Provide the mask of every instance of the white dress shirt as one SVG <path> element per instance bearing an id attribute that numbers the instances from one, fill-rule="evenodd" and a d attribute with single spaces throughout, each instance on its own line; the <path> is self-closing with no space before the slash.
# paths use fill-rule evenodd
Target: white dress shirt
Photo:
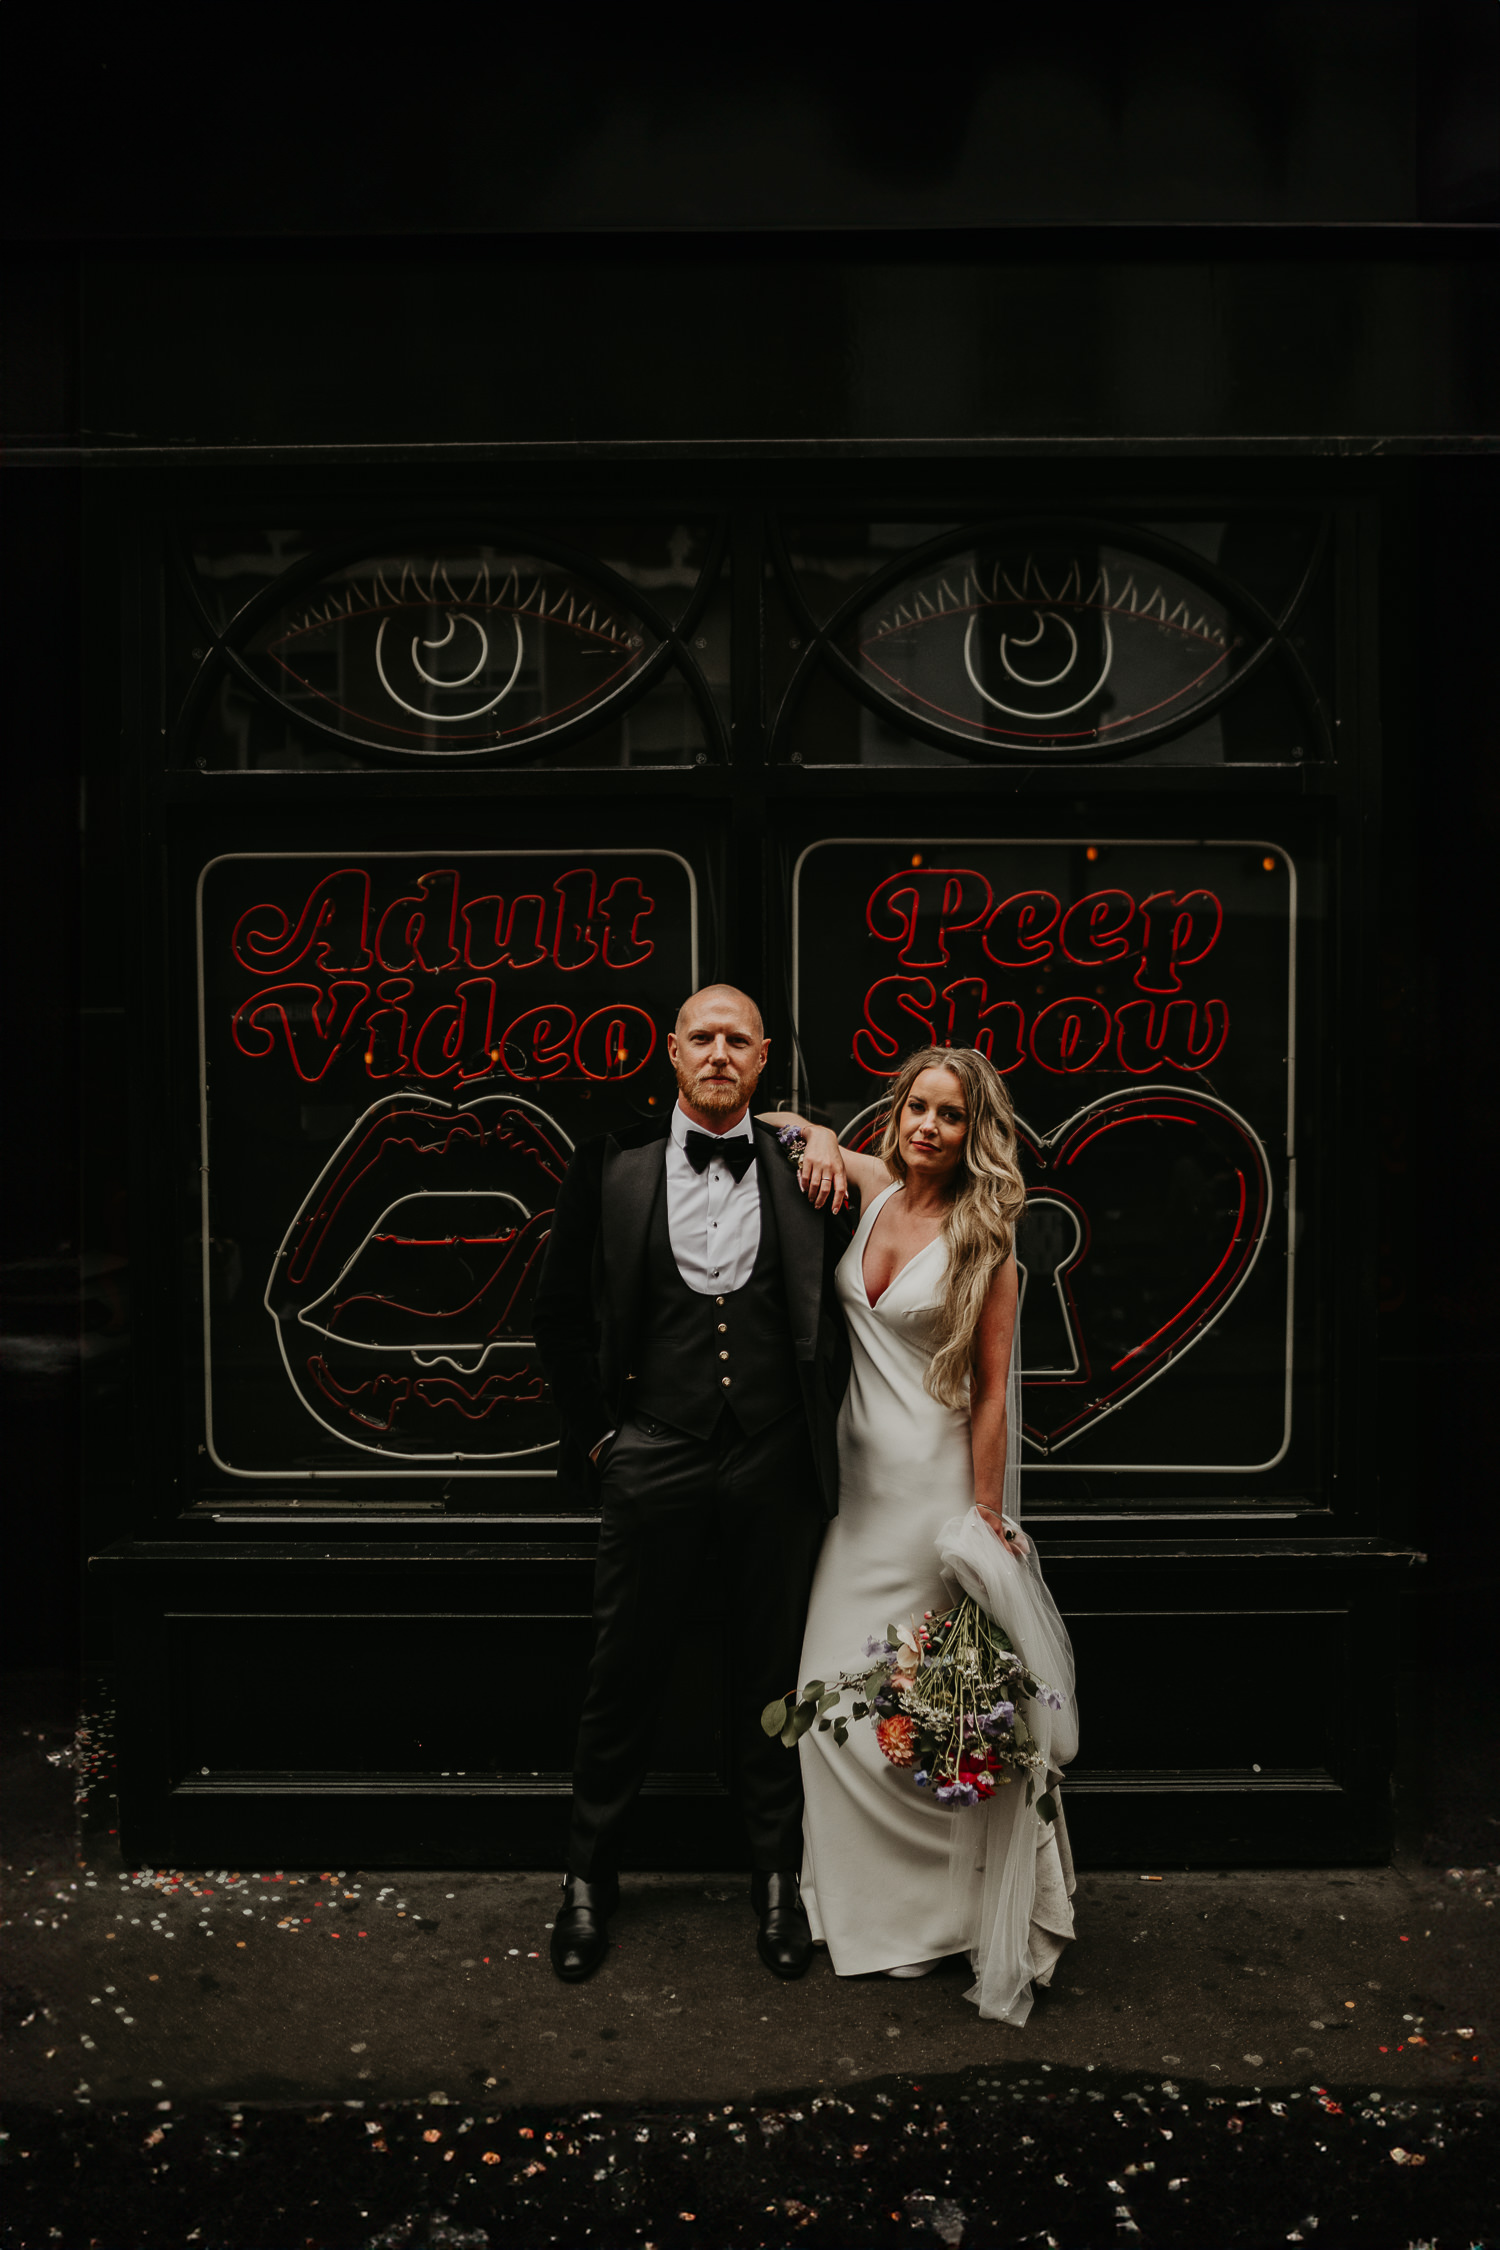
<path id="1" fill-rule="evenodd" d="M 760 1199 L 756 1164 L 752 1162 L 739 1182 L 723 1159 L 714 1156 L 701 1174 L 693 1169 L 686 1152 L 686 1137 L 691 1123 L 679 1105 L 672 1110 L 665 1162 L 669 1239 L 679 1271 L 688 1288 L 703 1295 L 723 1295 L 743 1287 L 750 1278 L 760 1244 Z M 752 1120 L 748 1112 L 734 1128 L 717 1139 L 753 1138 Z"/>

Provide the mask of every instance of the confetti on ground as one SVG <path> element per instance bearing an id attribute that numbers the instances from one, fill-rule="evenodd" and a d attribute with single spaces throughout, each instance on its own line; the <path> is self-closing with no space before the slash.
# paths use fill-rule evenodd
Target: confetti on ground
<path id="1" fill-rule="evenodd" d="M 553 2042 L 541 1891 L 507 1920 L 476 1927 L 474 1877 L 414 1872 L 396 1882 L 351 1868 L 119 1865 L 111 1714 L 99 1710 L 31 1745 L 70 1784 L 83 1839 L 32 1870 L 16 1922 L 45 1957 L 88 1962 L 61 2015 L 44 1983 L 17 2017 L 48 2096 L 0 2116 L 1 2250 L 182 2241 L 222 2249 L 296 2241 L 369 2250 L 483 2250 L 507 2241 L 641 2250 L 641 2246 L 932 2243 L 1088 2250 L 1105 2241 L 1237 2247 L 1303 2240 L 1373 2250 L 1485 2242 L 1492 2128 L 1483 1991 L 1432 1984 L 1433 1926 L 1452 1944 L 1497 1890 L 1494 1867 L 1437 1869 L 1379 1925 L 1340 1876 L 1309 1877 L 1325 1961 L 1277 2022 L 1278 1939 L 1191 1876 L 1129 1876 L 1122 1946 L 1196 1924 L 1236 1982 L 1239 2038 L 1210 2013 L 1220 2061 L 1209 2061 L 1182 2011 L 1107 2006 L 1108 1959 L 1048 1997 L 1037 2018 L 1085 2043 L 1068 2061 L 1019 2063 L 1008 2035 L 992 2064 L 918 2077 L 884 1992 L 873 1994 L 865 2044 L 846 2025 L 833 2083 L 765 2099 L 707 2106 L 623 2098 L 605 2107 L 538 2106 L 536 2078 L 522 2107 L 493 2048 L 442 2091 L 443 2065 L 404 2086 L 426 2102 L 388 2102 L 392 2039 L 375 2006 L 386 1962 L 428 1953 L 476 2011 L 507 1990 L 505 2022 Z M 254 1991 L 349 1993 L 333 2093 L 306 2074 L 261 2106 L 204 2103 L 185 2084 L 144 2075 L 176 2061 L 170 2042 L 186 1997 L 199 2024 L 238 1970 L 280 1981 Z M 663 2019 L 684 2014 L 667 1984 L 618 1998 Z M 1085 2042 L 1109 2014 L 1117 2041 L 1107 2069 Z M 1400 2074 L 1379 2093 L 1353 2071 Z M 739 1910 L 740 1887 L 700 1895 Z M 747 2024 L 768 2024 L 758 1983 Z"/>
<path id="2" fill-rule="evenodd" d="M 1109 2240 L 1228 2250 L 1315 2239 L 1345 2250 L 1409 2250 L 1409 2245 L 1490 2241 L 1495 2104 L 1472 2096 L 1394 2100 L 1353 2088 L 1306 2087 L 1278 2100 L 1208 2094 L 1198 2087 L 1057 2073 L 1047 2090 L 1001 2078 L 862 2086 L 853 2099 L 823 2094 L 703 2108 L 520 2110 L 484 2106 L 324 2104 L 302 2110 L 166 2104 L 0 2112 L 9 2185 L 0 2250 L 107 2240 L 113 2250 L 153 2250 L 165 2240 L 242 2250 L 295 2241 L 354 2250 L 482 2250 L 499 2242 L 783 2249 L 786 2244 L 999 2246 L 1027 2242 L 1081 2250 Z"/>

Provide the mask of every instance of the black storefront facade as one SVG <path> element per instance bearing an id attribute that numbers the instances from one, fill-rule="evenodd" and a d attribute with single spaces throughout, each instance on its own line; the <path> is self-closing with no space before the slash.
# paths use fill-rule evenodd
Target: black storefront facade
<path id="1" fill-rule="evenodd" d="M 88 345 L 122 431 L 83 465 L 90 655 L 85 751 L 92 1209 L 128 1203 L 135 1343 L 128 1382 L 101 1356 L 86 1407 L 93 1630 L 118 1667 L 122 1850 L 131 1864 L 556 1866 L 588 1626 L 593 1520 L 555 1478 L 555 1423 L 526 1320 L 556 1181 L 573 1145 L 671 1101 L 664 1035 L 686 990 L 724 976 L 760 995 L 773 1038 L 770 1085 L 863 1140 L 895 1063 L 919 1039 L 981 1045 L 1006 1073 L 1024 1130 L 1027 1509 L 1078 1650 L 1084 1746 L 1068 1799 L 1078 1856 L 1090 1865 L 1378 1862 L 1391 1848 L 1392 1727 L 1379 1697 L 1419 1542 L 1391 1481 L 1378 1333 L 1381 1064 L 1382 792 L 1407 693 L 1389 622 L 1419 595 L 1417 454 L 1465 451 L 1479 405 L 1401 344 L 1416 313 L 1463 328 L 1463 245 L 1422 256 L 1198 240 L 1191 260 L 1132 245 L 869 241 L 445 249 L 435 382 L 409 346 L 371 368 L 358 316 L 417 276 L 410 250 L 181 256 L 102 257 L 84 279 Z M 639 1868 L 738 1865 L 723 1756 L 719 1631 L 709 1594 L 641 1657 L 663 1733 L 630 1848 Z M 509 302 L 505 331 L 453 314 L 484 279 Z M 207 350 L 250 294 L 262 315 L 232 361 Z M 1175 340 L 1142 326 L 1137 285 Z"/>

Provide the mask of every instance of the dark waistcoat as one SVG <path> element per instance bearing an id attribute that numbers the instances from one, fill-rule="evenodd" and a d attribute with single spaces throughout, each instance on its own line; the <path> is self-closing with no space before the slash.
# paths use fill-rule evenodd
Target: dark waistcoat
<path id="1" fill-rule="evenodd" d="M 745 1432 L 755 1432 L 802 1404 L 792 1346 L 775 1218 L 762 1185 L 760 1245 L 750 1279 L 739 1289 L 719 1296 L 699 1295 L 683 1282 L 670 1243 L 666 1184 L 663 1178 L 649 1225 L 637 1340 L 626 1390 L 630 1411 L 663 1421 L 704 1440 L 710 1435 L 726 1403 Z"/>

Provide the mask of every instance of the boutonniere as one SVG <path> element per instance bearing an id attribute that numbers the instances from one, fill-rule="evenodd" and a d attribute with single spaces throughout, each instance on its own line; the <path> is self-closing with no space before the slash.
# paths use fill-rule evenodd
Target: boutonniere
<path id="1" fill-rule="evenodd" d="M 776 1137 L 780 1146 L 791 1162 L 794 1169 L 799 1170 L 806 1147 L 806 1138 L 799 1127 L 789 1126 L 777 1131 Z"/>

